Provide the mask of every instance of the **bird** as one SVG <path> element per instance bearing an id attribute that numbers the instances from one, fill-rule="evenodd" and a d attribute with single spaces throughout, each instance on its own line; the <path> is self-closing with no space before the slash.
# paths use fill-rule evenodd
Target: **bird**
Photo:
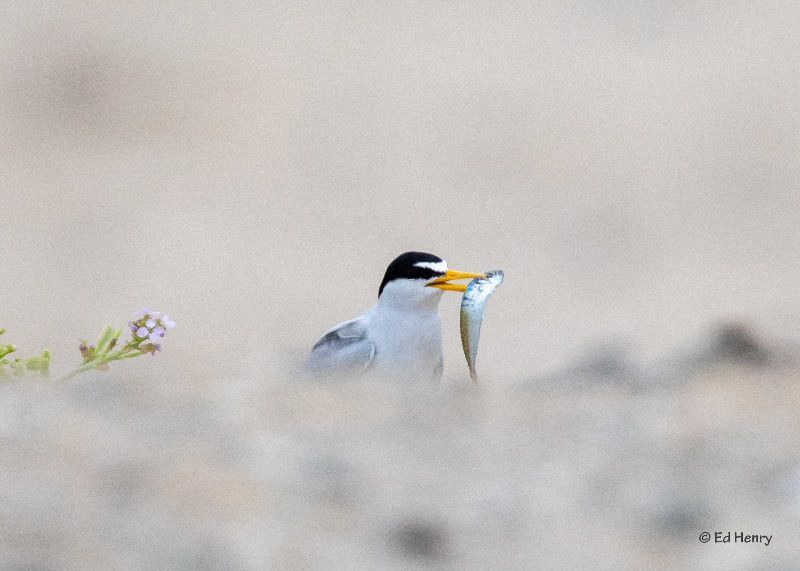
<path id="1" fill-rule="evenodd" d="M 410 251 L 399 255 L 388 265 L 378 290 L 378 301 L 362 315 L 337 325 L 325 332 L 313 346 L 304 368 L 308 375 L 316 376 L 398 378 L 440 381 L 443 370 L 442 337 L 438 306 L 444 291 L 463 292 L 467 286 L 453 281 L 484 277 L 484 274 L 451 270 L 443 259 L 430 253 Z"/>

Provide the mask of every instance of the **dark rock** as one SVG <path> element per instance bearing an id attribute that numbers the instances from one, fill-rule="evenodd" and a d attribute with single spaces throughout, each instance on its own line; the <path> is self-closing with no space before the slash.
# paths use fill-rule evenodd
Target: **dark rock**
<path id="1" fill-rule="evenodd" d="M 433 559 L 441 559 L 447 556 L 448 548 L 448 542 L 446 530 L 441 523 L 420 518 L 412 518 L 399 523 L 394 533 L 393 539 L 396 545 L 405 556 L 410 558 Z"/>
<path id="2" fill-rule="evenodd" d="M 738 322 L 729 322 L 721 325 L 718 329 L 712 342 L 711 352 L 713 357 L 717 359 L 736 362 L 741 364 L 754 365 L 764 365 L 769 359 L 769 353 L 764 344 L 749 325 Z"/>

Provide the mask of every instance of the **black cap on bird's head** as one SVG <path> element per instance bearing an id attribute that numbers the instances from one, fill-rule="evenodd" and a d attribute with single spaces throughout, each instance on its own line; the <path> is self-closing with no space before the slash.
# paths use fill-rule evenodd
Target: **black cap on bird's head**
<path id="1" fill-rule="evenodd" d="M 458 279 L 470 279 L 483 276 L 483 274 L 479 274 L 449 270 L 444 260 L 432 254 L 421 252 L 406 252 L 394 259 L 389 265 L 379 288 L 379 298 L 387 284 L 395 280 L 420 280 L 422 286 L 437 288 L 441 290 L 458 291 L 463 292 L 466 286 L 462 284 L 452 284 L 447 282 Z"/>

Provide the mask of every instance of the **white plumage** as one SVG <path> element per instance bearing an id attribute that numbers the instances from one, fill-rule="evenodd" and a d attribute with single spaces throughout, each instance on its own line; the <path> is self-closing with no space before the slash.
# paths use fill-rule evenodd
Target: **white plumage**
<path id="1" fill-rule="evenodd" d="M 438 307 L 443 291 L 463 291 L 466 286 L 449 283 L 453 279 L 470 279 L 479 275 L 449 270 L 445 261 L 433 255 L 419 252 L 407 252 L 394 260 L 389 266 L 380 287 L 378 302 L 365 313 L 330 329 L 316 342 L 306 363 L 306 372 L 316 375 L 355 377 L 368 375 L 380 378 L 405 378 L 418 380 L 439 381 L 443 366 L 441 326 Z"/>
<path id="2" fill-rule="evenodd" d="M 400 377 L 438 381 L 441 376 L 443 362 L 441 342 L 441 325 L 438 313 L 438 304 L 442 294 L 440 290 L 425 287 L 426 280 L 396 280 L 387 284 L 377 303 L 364 314 L 336 326 L 326 332 L 314 346 L 305 368 L 311 373 L 355 377 L 366 373 L 378 377 Z"/>

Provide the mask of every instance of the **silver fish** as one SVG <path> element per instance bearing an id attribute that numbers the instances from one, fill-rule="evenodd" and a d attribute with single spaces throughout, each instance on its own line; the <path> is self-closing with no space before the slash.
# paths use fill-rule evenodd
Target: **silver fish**
<path id="1" fill-rule="evenodd" d="M 485 278 L 474 278 L 467 286 L 462 298 L 460 313 L 460 327 L 462 346 L 468 365 L 472 381 L 477 383 L 477 375 L 475 366 L 481 326 L 486 303 L 495 289 L 504 280 L 504 273 L 500 270 L 486 272 Z"/>

